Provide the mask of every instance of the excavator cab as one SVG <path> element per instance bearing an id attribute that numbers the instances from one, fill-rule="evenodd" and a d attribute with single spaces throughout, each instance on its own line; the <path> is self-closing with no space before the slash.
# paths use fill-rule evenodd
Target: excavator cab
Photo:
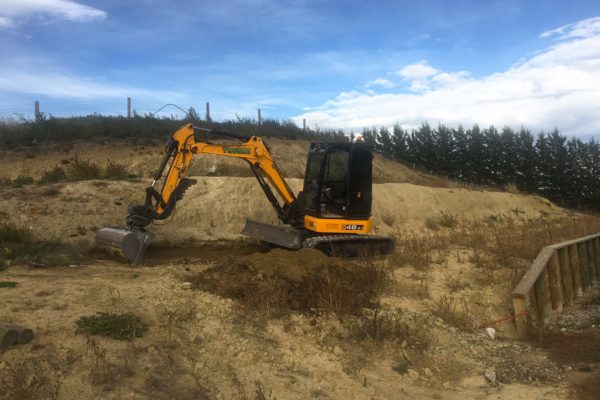
<path id="1" fill-rule="evenodd" d="M 304 184 L 304 201 L 305 215 L 320 219 L 368 220 L 371 215 L 372 191 L 372 152 L 366 144 L 360 143 L 313 143 L 310 145 Z"/>

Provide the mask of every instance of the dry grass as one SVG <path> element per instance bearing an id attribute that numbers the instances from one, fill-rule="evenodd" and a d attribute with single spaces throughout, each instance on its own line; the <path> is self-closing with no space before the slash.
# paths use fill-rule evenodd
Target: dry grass
<path id="1" fill-rule="evenodd" d="M 465 301 L 459 301 L 450 297 L 442 296 L 431 311 L 432 313 L 440 318 L 449 325 L 466 332 L 471 332 L 475 329 L 475 324 L 467 304 Z"/>
<path id="2" fill-rule="evenodd" d="M 420 234 L 409 234 L 395 239 L 395 252 L 388 257 L 390 264 L 394 267 L 399 267 L 409 265 L 417 269 L 426 269 L 433 261 L 434 252 L 439 251 L 446 251 L 450 244 L 449 239 L 446 235 Z"/>

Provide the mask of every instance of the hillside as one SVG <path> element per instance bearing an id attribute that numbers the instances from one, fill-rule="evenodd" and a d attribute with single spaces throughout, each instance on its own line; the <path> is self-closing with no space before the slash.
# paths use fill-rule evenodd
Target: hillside
<path id="1" fill-rule="evenodd" d="M 479 326 L 511 314 L 509 293 L 543 244 L 599 231 L 600 219 L 561 208 L 541 197 L 467 188 L 376 156 L 373 213 L 377 233 L 395 237 L 396 252 L 384 258 L 361 260 L 332 260 L 311 249 L 294 252 L 267 249 L 238 235 L 247 218 L 276 223 L 276 216 L 253 177 L 239 161 L 196 156 L 189 174 L 199 182 L 188 190 L 169 223 L 150 227 L 157 238 L 142 266 L 128 266 L 106 253 L 92 250 L 95 231 L 102 226 L 121 226 L 129 204 L 141 201 L 151 173 L 161 157 L 161 144 L 121 140 L 109 142 L 75 143 L 0 152 L 0 166 L 10 181 L 0 187 L 1 219 L 32 235 L 0 235 L 1 256 L 7 259 L 0 281 L 15 282 L 15 288 L 0 288 L 0 319 L 34 328 L 34 342 L 0 351 L 0 398 L 179 399 L 389 399 L 402 398 L 425 399 L 560 399 L 586 395 L 581 386 L 595 377 L 579 369 L 597 367 L 585 347 L 576 348 L 566 361 L 553 345 L 559 341 L 550 332 L 541 343 L 517 341 L 512 321 L 495 324 L 496 336 L 493 340 Z M 148 326 L 147 332 L 131 341 L 123 341 L 83 333 L 77 323 L 82 317 L 105 315 L 137 314 Z M 39 184 L 17 179 L 26 175 L 37 181 L 58 165 L 68 173 L 78 159 L 103 167 L 115 161 L 139 178 L 124 180 L 94 179 Z M 295 192 L 301 188 L 308 141 L 272 139 L 268 142 Z M 580 330 L 590 334 L 590 350 L 600 342 L 592 327 L 599 312 L 597 293 L 581 306 L 587 317 L 578 317 L 577 325 L 558 325 L 574 337 Z"/>

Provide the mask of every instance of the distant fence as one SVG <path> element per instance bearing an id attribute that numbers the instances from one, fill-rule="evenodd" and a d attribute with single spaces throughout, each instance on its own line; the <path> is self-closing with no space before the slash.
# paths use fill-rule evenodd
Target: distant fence
<path id="1" fill-rule="evenodd" d="M 513 302 L 516 319 L 517 332 L 522 337 L 526 336 L 534 327 L 534 322 L 537 322 L 538 326 L 543 326 L 545 320 L 550 314 L 562 311 L 564 305 L 570 305 L 585 292 L 591 289 L 594 284 L 600 281 L 600 233 L 585 237 L 548 246 L 543 248 L 512 293 Z"/>
<path id="2" fill-rule="evenodd" d="M 43 113 L 43 105 L 44 104 L 40 105 L 40 101 L 36 100 L 33 103 L 33 116 L 35 121 L 38 122 L 42 119 Z M 125 115 L 129 118 L 133 117 L 132 101 L 132 97 L 126 97 L 126 108 L 122 111 L 126 111 L 123 113 L 118 113 L 121 115 Z M 211 112 L 210 102 L 205 102 L 205 121 L 212 121 Z M 256 116 L 257 116 L 256 120 L 259 127 L 263 121 L 262 111 L 258 107 Z M 160 111 L 167 106 L 173 106 L 177 108 L 184 113 L 187 112 L 176 105 L 168 103 L 159 109 Z M 303 119 L 303 130 L 307 131 L 307 123 L 306 119 Z"/>

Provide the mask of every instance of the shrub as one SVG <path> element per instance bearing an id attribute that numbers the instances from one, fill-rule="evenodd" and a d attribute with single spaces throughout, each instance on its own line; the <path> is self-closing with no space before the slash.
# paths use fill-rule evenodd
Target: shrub
<path id="1" fill-rule="evenodd" d="M 463 331 L 470 332 L 474 330 L 475 325 L 465 301 L 459 308 L 458 302 L 455 299 L 444 296 L 442 296 L 436 304 L 432 312 L 434 314 L 450 325 Z"/>
<path id="2" fill-rule="evenodd" d="M 20 175 L 10 183 L 14 187 L 21 187 L 25 185 L 30 185 L 34 183 L 34 178 L 28 175 Z"/>
<path id="3" fill-rule="evenodd" d="M 96 315 L 90 316 L 84 316 L 76 321 L 77 329 L 77 333 L 110 337 L 117 340 L 130 340 L 137 337 L 142 337 L 148 329 L 147 324 L 137 315 L 130 313 L 97 313 Z"/>
<path id="4" fill-rule="evenodd" d="M 69 166 L 69 179 L 74 181 L 85 180 L 99 179 L 102 174 L 101 168 L 95 163 L 91 161 L 87 160 L 82 160 L 77 157 L 75 157 L 72 162 Z"/>
<path id="5" fill-rule="evenodd" d="M 135 178 L 136 176 L 127 171 L 125 165 L 117 163 L 113 161 L 109 160 L 104 172 L 104 178 L 117 180 Z"/>
<path id="6" fill-rule="evenodd" d="M 66 180 L 67 177 L 64 169 L 59 166 L 55 166 L 51 171 L 45 171 L 40 179 L 39 183 L 42 184 L 53 183 L 62 181 Z"/>

